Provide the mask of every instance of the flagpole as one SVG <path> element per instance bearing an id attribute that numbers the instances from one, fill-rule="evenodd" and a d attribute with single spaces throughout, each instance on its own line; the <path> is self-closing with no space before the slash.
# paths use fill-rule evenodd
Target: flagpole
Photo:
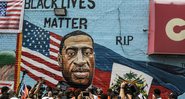
<path id="1" fill-rule="evenodd" d="M 17 94 L 19 84 L 20 82 L 20 74 L 21 66 L 20 68 L 21 58 L 22 44 L 22 34 L 23 36 L 22 31 L 23 23 L 22 25 L 23 21 L 24 11 L 25 0 L 23 0 L 22 3 L 21 14 L 19 24 L 20 22 L 19 26 L 19 30 L 17 31 L 19 31 L 17 35 L 17 43 L 16 50 L 17 48 L 16 53 L 16 60 L 17 58 L 16 63 L 15 74 L 16 72 L 14 79 L 15 77 L 14 84 L 14 90 Z"/>
<path id="2" fill-rule="evenodd" d="M 20 70 L 21 56 L 22 40 L 22 33 L 18 33 L 17 38 L 17 43 L 16 50 L 17 48 L 16 53 L 16 57 L 17 61 L 16 59 L 15 70 L 14 84 L 14 89 L 18 96 L 18 88 L 20 80 Z"/>
<path id="3" fill-rule="evenodd" d="M 25 75 L 27 72 L 28 71 L 24 70 L 23 73 L 21 80 L 21 82 L 19 84 L 17 92 L 17 96 L 19 96 L 20 90 L 20 88 L 24 79 Z"/>

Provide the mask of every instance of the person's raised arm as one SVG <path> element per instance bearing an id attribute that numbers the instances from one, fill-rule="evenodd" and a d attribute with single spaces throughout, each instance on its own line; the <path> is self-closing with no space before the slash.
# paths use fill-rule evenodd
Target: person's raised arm
<path id="1" fill-rule="evenodd" d="M 41 78 L 38 83 L 36 87 L 36 89 L 35 89 L 33 94 L 37 94 L 40 90 L 41 85 L 44 83 L 44 79 Z"/>
<path id="2" fill-rule="evenodd" d="M 31 87 L 31 91 L 30 89 L 29 94 L 33 94 L 38 84 L 38 81 L 33 87 L 32 89 Z"/>
<path id="3" fill-rule="evenodd" d="M 120 91 L 119 95 L 121 98 L 122 99 L 132 99 L 132 95 L 128 94 L 125 94 L 125 89 L 124 91 L 126 84 L 129 84 L 125 81 L 123 81 L 120 86 Z"/>
<path id="4" fill-rule="evenodd" d="M 127 83 L 128 82 L 123 81 L 120 86 L 120 91 L 119 96 L 122 98 L 120 99 L 125 99 L 125 93 L 124 88 Z"/>

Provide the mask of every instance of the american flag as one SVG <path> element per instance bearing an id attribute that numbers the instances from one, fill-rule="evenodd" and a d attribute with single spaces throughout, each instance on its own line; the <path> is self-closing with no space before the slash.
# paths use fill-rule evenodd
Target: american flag
<path id="1" fill-rule="evenodd" d="M 20 32 L 21 31 L 20 29 L 22 28 L 18 28 L 21 26 L 21 22 L 23 10 L 23 0 L 1 0 L 0 3 L 0 32 L 12 32 L 12 33 L 16 32 Z"/>
<path id="2" fill-rule="evenodd" d="M 23 83 L 20 89 L 20 91 L 21 99 L 26 99 L 26 98 L 28 95 L 28 89 L 25 83 Z"/>
<path id="3" fill-rule="evenodd" d="M 45 30 L 39 27 L 38 27 L 31 23 L 25 20 L 23 24 L 24 28 L 23 29 L 23 39 L 22 46 L 21 65 L 21 70 L 25 70 L 29 72 L 27 74 L 32 78 L 38 81 L 41 78 L 39 77 L 43 77 L 45 80 L 47 85 L 55 87 L 54 86 L 59 82 L 57 81 L 61 81 L 63 77 L 61 71 L 60 67 L 58 65 L 57 59 L 59 50 L 60 42 L 62 38 L 62 37 L 58 35 L 51 32 Z"/>
<path id="4" fill-rule="evenodd" d="M 14 81 L 0 81 L 0 96 L 2 93 L 1 92 L 1 88 L 5 86 L 10 87 L 8 88 L 13 89 L 14 83 Z"/>

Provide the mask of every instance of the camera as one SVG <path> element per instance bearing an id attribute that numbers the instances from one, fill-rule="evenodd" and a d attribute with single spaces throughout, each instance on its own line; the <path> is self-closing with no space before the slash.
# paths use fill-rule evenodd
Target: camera
<path id="1" fill-rule="evenodd" d="M 131 94 L 131 95 L 135 94 L 138 90 L 137 91 L 137 86 L 133 84 L 127 83 L 129 84 L 126 84 L 124 88 L 125 94 Z"/>
<path id="2" fill-rule="evenodd" d="M 66 82 L 62 81 L 59 81 L 56 87 L 61 91 L 66 91 L 69 86 Z"/>
<path id="3" fill-rule="evenodd" d="M 89 92 L 87 91 L 83 91 L 82 93 L 82 97 L 89 96 Z"/>
<path id="4" fill-rule="evenodd" d="M 63 91 L 67 90 L 67 86 L 63 85 L 57 85 L 57 87 L 58 89 Z"/>
<path id="5" fill-rule="evenodd" d="M 53 90 L 53 94 L 54 96 L 58 95 L 59 91 L 55 90 Z"/>

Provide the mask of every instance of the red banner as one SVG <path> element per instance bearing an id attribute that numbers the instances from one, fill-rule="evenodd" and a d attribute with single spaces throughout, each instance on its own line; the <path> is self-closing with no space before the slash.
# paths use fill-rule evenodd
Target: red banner
<path id="1" fill-rule="evenodd" d="M 150 5 L 150 9 L 149 28 L 149 41 L 148 50 L 148 54 L 185 54 L 185 45 L 184 47 L 185 41 L 185 12 L 184 14 L 185 9 L 185 5 L 184 3 L 180 4 L 170 3 L 157 3 L 151 0 Z"/>

